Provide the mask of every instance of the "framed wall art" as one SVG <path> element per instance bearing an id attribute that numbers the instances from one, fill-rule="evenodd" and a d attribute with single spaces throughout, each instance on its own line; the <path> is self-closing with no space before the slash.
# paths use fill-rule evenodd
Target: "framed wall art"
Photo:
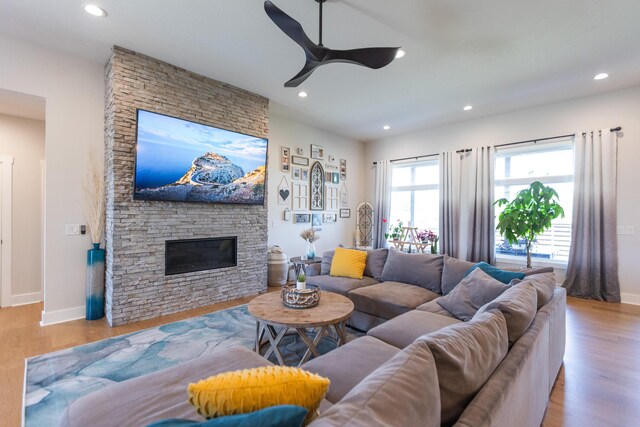
<path id="1" fill-rule="evenodd" d="M 339 184 L 340 180 L 340 177 L 338 172 L 333 172 L 332 175 L 332 181 L 331 179 L 332 184 Z"/>
<path id="2" fill-rule="evenodd" d="M 341 210 L 340 208 L 340 218 L 350 218 L 350 209 L 346 208 L 342 208 Z"/>
<path id="3" fill-rule="evenodd" d="M 291 193 L 289 184 L 285 176 L 283 176 L 277 188 L 277 196 L 279 205 L 289 205 L 291 202 Z"/>
<path id="4" fill-rule="evenodd" d="M 311 147 L 311 153 L 310 157 L 313 159 L 318 160 L 324 160 L 324 148 L 320 146 L 312 144 Z"/>
<path id="5" fill-rule="evenodd" d="M 287 147 L 281 147 L 281 171 L 284 172 L 289 172 L 290 168 L 290 149 Z"/>
<path id="6" fill-rule="evenodd" d="M 311 221 L 311 214 L 305 213 L 306 214 L 296 213 L 294 216 L 294 222 L 297 223 L 310 223 Z"/>
<path id="7" fill-rule="evenodd" d="M 309 169 L 303 168 L 301 168 L 301 179 L 307 181 L 309 178 Z"/>
<path id="8" fill-rule="evenodd" d="M 336 211 L 339 207 L 339 192 L 338 188 L 334 186 L 326 185 L 325 192 L 325 198 L 326 196 L 325 204 L 325 210 L 332 210 Z"/>
<path id="9" fill-rule="evenodd" d="M 292 177 L 297 180 L 301 179 L 301 168 L 295 167 L 293 167 L 292 170 Z"/>
<path id="10" fill-rule="evenodd" d="M 343 183 L 340 192 L 340 206 L 343 207 L 348 207 L 348 194 L 347 189 L 345 183 Z"/>
<path id="11" fill-rule="evenodd" d="M 311 193 L 310 197 L 311 199 L 310 210 L 324 210 L 324 177 L 325 179 L 323 167 L 320 162 L 315 162 L 311 168 L 310 175 L 310 187 Z"/>
<path id="12" fill-rule="evenodd" d="M 299 180 L 301 181 L 294 181 L 292 184 L 293 193 L 291 203 L 292 201 L 292 211 L 301 211 L 308 210 L 309 202 L 309 183 L 305 181 Z"/>
<path id="13" fill-rule="evenodd" d="M 346 159 L 340 159 L 340 179 L 344 181 L 345 179 L 346 181 L 347 173 L 347 163 Z"/>
<path id="14" fill-rule="evenodd" d="M 337 214 L 323 214 L 323 223 L 333 223 L 337 222 Z"/>
<path id="15" fill-rule="evenodd" d="M 296 165 L 307 166 L 309 165 L 309 159 L 304 157 L 296 156 L 291 156 L 291 163 Z"/>

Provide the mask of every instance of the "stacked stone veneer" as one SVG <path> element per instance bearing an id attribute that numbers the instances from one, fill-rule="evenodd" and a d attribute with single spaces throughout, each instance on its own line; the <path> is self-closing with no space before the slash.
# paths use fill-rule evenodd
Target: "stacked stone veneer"
<path id="1" fill-rule="evenodd" d="M 264 206 L 140 201 L 133 201 L 133 190 L 136 138 L 136 108 L 143 109 L 264 138 L 268 137 L 268 99 L 249 92 L 199 75 L 138 53 L 115 47 L 106 69 L 105 153 L 106 195 L 106 316 L 110 325 L 118 325 L 180 311 L 257 293 L 266 290 L 267 215 L 266 196 Z M 165 241 L 175 239 L 217 237 L 238 236 L 237 267 L 227 268 L 169 276 L 164 276 Z"/>

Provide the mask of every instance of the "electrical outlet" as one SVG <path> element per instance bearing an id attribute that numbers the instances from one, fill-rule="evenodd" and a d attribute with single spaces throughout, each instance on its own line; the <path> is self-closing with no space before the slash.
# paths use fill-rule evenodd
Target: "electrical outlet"
<path id="1" fill-rule="evenodd" d="M 66 235 L 76 235 L 80 234 L 80 225 L 78 224 L 66 224 L 65 229 Z"/>
<path id="2" fill-rule="evenodd" d="M 625 233 L 625 226 L 617 226 L 616 233 L 616 234 L 620 235 L 624 235 Z"/>
<path id="3" fill-rule="evenodd" d="M 625 234 L 628 235 L 634 235 L 634 226 L 626 226 L 625 229 Z"/>

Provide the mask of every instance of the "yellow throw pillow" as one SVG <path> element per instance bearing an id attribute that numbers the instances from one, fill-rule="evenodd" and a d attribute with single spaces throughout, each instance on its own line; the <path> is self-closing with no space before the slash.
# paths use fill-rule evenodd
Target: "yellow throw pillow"
<path id="1" fill-rule="evenodd" d="M 197 409 L 199 414 L 207 418 L 247 413 L 273 406 L 289 404 L 305 407 L 308 411 L 306 422 L 310 422 L 316 415 L 318 408 L 328 389 L 330 383 L 328 379 L 298 368 L 278 366 L 267 366 L 223 373 L 188 385 L 189 402 Z"/>
<path id="2" fill-rule="evenodd" d="M 360 279 L 362 278 L 366 262 L 367 252 L 359 250 L 336 248 L 332 262 L 330 272 L 330 276 L 336 276 Z"/>

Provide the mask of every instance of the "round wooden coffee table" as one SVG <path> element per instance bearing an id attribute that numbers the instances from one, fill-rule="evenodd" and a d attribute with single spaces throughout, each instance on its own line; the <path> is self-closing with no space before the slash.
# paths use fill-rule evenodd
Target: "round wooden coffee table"
<path id="1" fill-rule="evenodd" d="M 351 315 L 354 309 L 353 303 L 347 298 L 336 293 L 322 291 L 319 304 L 315 307 L 306 309 L 292 309 L 284 306 L 279 292 L 271 292 L 258 296 L 251 301 L 248 306 L 249 312 L 257 321 L 255 351 L 259 353 L 262 346 L 267 343 L 271 345 L 264 356 L 266 358 L 275 353 L 278 363 L 284 366 L 284 361 L 278 345 L 287 332 L 295 330 L 308 348 L 300 362 L 300 365 L 306 362 L 311 356 L 319 356 L 317 345 L 325 334 L 335 330 L 337 346 L 343 345 L 346 341 L 345 327 L 346 321 Z M 312 340 L 307 334 L 308 329 L 317 329 L 316 336 Z"/>

